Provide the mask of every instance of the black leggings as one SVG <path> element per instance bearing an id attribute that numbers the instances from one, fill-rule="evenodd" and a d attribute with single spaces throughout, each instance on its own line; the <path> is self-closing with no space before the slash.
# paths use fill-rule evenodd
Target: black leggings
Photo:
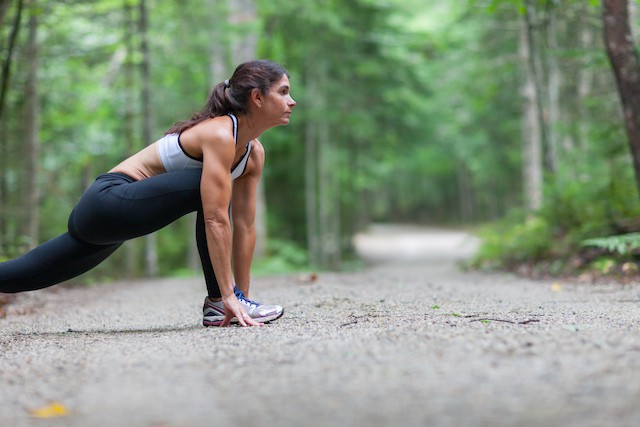
<path id="1" fill-rule="evenodd" d="M 70 279 L 90 270 L 102 262 L 127 240 L 157 231 L 188 213 L 197 211 L 196 237 L 209 297 L 220 297 L 220 293 L 208 252 L 200 193 L 201 169 L 191 169 L 184 171 L 166 173 L 138 181 L 124 174 L 110 173 L 99 176 L 82 197 L 70 215 L 67 232 L 41 245 L 20 257 L 0 264 L 0 292 L 11 293 L 41 289 Z"/>

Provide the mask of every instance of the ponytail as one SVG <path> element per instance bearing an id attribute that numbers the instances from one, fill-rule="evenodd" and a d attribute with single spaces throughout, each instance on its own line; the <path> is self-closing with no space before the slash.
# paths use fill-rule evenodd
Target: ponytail
<path id="1" fill-rule="evenodd" d="M 214 86 L 206 105 L 201 111 L 194 114 L 189 120 L 179 121 L 165 131 L 165 135 L 173 133 L 181 133 L 201 122 L 210 118 L 223 115 L 228 113 L 228 103 L 224 81 Z"/>

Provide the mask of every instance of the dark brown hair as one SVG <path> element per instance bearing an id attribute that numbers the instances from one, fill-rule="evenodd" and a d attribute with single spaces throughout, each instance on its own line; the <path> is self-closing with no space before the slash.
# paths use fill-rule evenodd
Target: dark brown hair
<path id="1" fill-rule="evenodd" d="M 231 113 L 238 114 L 243 114 L 247 112 L 247 105 L 252 89 L 259 89 L 264 95 L 268 94 L 269 89 L 285 75 L 289 77 L 288 71 L 278 64 L 268 60 L 254 60 L 243 63 L 238 66 L 229 80 L 219 83 L 214 87 L 204 108 L 199 112 L 195 114 L 188 120 L 178 122 L 168 129 L 164 134 L 180 133 L 207 119 Z"/>

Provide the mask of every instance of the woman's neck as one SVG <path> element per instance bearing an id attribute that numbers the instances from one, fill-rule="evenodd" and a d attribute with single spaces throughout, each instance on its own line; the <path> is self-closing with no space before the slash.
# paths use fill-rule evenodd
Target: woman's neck
<path id="1" fill-rule="evenodd" d="M 253 116 L 247 114 L 243 115 L 237 116 L 238 120 L 238 145 L 243 146 L 247 144 L 250 141 L 257 138 L 269 128 L 269 127 L 259 123 L 259 121 L 255 119 L 255 116 L 251 117 Z"/>

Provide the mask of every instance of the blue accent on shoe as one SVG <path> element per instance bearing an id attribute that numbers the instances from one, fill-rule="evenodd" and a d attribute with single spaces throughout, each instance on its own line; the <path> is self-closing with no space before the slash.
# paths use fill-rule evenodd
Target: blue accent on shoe
<path id="1" fill-rule="evenodd" d="M 236 287 L 234 289 L 235 294 L 238 299 L 239 300 L 243 300 L 252 305 L 256 305 L 257 306 L 261 305 L 260 303 L 250 300 L 249 299 L 245 297 L 244 293 Z"/>

